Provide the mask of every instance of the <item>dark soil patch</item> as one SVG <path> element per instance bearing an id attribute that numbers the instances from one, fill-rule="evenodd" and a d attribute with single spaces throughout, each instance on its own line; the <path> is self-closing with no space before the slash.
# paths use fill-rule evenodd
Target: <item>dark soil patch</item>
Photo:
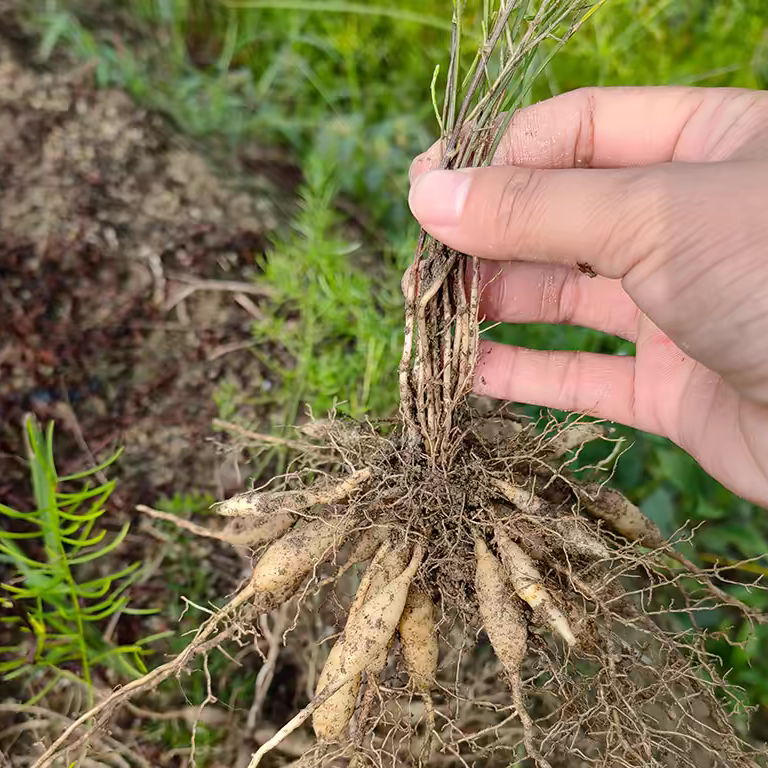
<path id="1" fill-rule="evenodd" d="M 214 392 L 224 378 L 234 379 L 250 392 L 259 389 L 266 374 L 249 345 L 264 292 L 258 288 L 256 260 L 275 221 L 271 204 L 248 193 L 242 167 L 217 167 L 171 131 L 163 119 L 138 108 L 121 92 L 96 90 L 89 68 L 59 66 L 56 72 L 40 72 L 19 62 L 20 40 L 10 43 L 0 38 L 0 428 L 0 496 L 4 502 L 26 507 L 28 490 L 21 455 L 21 418 L 28 410 L 59 423 L 59 468 L 70 472 L 122 445 L 127 449 L 120 461 L 117 500 L 126 511 L 137 502 L 154 503 L 159 494 L 193 489 L 219 494 L 233 490 L 239 482 L 208 439 L 215 414 Z"/>

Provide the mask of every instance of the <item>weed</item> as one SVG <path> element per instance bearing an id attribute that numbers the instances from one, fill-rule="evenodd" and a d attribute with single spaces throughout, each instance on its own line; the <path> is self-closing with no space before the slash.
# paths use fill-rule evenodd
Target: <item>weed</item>
<path id="1" fill-rule="evenodd" d="M 388 413 L 396 402 L 394 376 L 399 353 L 401 327 L 396 312 L 402 301 L 394 270 L 385 263 L 369 265 L 365 270 L 359 244 L 340 236 L 341 220 L 333 205 L 337 188 L 335 175 L 318 156 L 312 156 L 305 167 L 306 181 L 300 193 L 299 211 L 287 235 L 276 241 L 264 265 L 264 277 L 275 289 L 275 309 L 269 321 L 254 326 L 255 337 L 264 344 L 277 343 L 285 348 L 293 362 L 281 370 L 284 405 L 279 417 L 283 424 L 294 424 L 302 403 L 308 403 L 316 413 L 326 413 L 338 400 L 345 400 L 344 410 L 356 417 L 369 413 Z"/>
<path id="2" fill-rule="evenodd" d="M 23 678 L 30 690 L 37 689 L 27 703 L 41 699 L 63 676 L 84 682 L 90 698 L 94 669 L 110 668 L 120 676 L 136 677 L 147 671 L 142 657 L 157 636 L 146 637 L 131 645 L 115 645 L 107 640 L 101 630 L 104 621 L 117 614 L 145 614 L 152 611 L 131 608 L 127 591 L 141 574 L 139 561 L 105 575 L 101 566 L 118 549 L 129 531 L 129 522 L 108 540 L 106 528 L 98 528 L 116 481 L 91 482 L 94 477 L 102 479 L 104 470 L 118 458 L 119 452 L 95 468 L 60 477 L 54 463 L 53 422 L 43 432 L 34 416 L 25 419 L 25 440 L 35 503 L 33 511 L 25 512 L 0 504 L 0 512 L 8 521 L 10 530 L 0 530 L 0 561 L 11 567 L 10 581 L 0 585 L 8 597 L 1 599 L 7 613 L 0 620 L 19 637 L 18 643 L 0 648 L 10 659 L 0 663 L 0 671 L 6 681 Z"/>

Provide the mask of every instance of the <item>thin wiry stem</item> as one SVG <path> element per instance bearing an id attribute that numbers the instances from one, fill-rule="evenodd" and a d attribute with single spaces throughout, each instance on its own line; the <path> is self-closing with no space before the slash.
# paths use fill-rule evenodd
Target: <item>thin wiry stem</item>
<path id="1" fill-rule="evenodd" d="M 478 166 L 490 163 L 514 110 L 521 104 L 531 86 L 534 75 L 549 61 L 553 53 L 540 57 L 541 44 L 554 37 L 559 41 L 554 50 L 564 45 L 589 12 L 590 3 L 579 0 L 501 0 L 484 0 L 482 21 L 483 37 L 481 46 L 467 72 L 461 73 L 461 53 L 463 0 L 455 0 L 450 43 L 450 59 L 440 120 L 444 152 L 440 165 L 442 169 Z M 479 342 L 478 310 L 481 290 L 478 265 L 472 262 L 470 296 L 463 295 L 468 258 L 445 247 L 422 231 L 407 284 L 404 343 L 400 369 L 401 409 L 411 447 L 421 446 L 433 464 L 451 461 L 450 436 L 457 422 L 453 414 L 471 388 Z"/>

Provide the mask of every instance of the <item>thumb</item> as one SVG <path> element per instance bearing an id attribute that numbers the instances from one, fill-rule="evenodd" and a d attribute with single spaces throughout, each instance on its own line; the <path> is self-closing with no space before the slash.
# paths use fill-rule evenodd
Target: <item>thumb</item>
<path id="1" fill-rule="evenodd" d="M 640 223 L 651 221 L 658 198 L 654 178 L 663 166 L 634 169 L 533 169 L 507 166 L 457 170 L 436 170 L 419 175 L 411 189 L 409 201 L 412 212 L 425 230 L 451 248 L 487 259 L 541 261 L 572 264 L 587 261 L 603 276 L 621 278 L 650 246 L 647 240 L 654 232 Z M 637 240 L 639 230 L 645 239 Z"/>

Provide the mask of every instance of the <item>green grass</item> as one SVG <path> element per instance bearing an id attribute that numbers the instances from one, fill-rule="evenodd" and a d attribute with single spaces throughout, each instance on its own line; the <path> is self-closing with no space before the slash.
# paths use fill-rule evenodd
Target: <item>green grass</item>
<path id="1" fill-rule="evenodd" d="M 242 2 L 237 9 L 212 0 L 127 0 L 124 6 L 134 28 L 117 37 L 83 13 L 77 0 L 47 0 L 45 11 L 34 14 L 46 53 L 60 45 L 95 63 L 101 83 L 127 88 L 139 101 L 167 112 L 182 130 L 196 136 L 217 135 L 235 144 L 244 140 L 281 144 L 290 149 L 306 173 L 301 205 L 293 224 L 276 241 L 265 263 L 265 276 L 278 296 L 270 322 L 253 330 L 262 343 L 283 346 L 292 362 L 276 370 L 284 384 L 272 395 L 281 423 L 290 423 L 305 403 L 320 414 L 339 399 L 354 413 L 387 414 L 396 403 L 396 365 L 401 308 L 396 286 L 417 232 L 406 207 L 408 163 L 436 137 L 429 87 L 435 65 L 446 63 L 448 0 L 381 0 L 376 4 L 298 0 Z M 768 87 L 768 4 L 760 0 L 609 0 L 544 72 L 530 99 L 536 100 L 583 85 L 677 84 Z M 700 554 L 730 561 L 768 552 L 768 518 L 761 511 L 729 494 L 668 441 L 619 429 L 636 444 L 619 465 L 616 480 L 667 532 L 687 521 L 703 524 L 697 542 Z M 537 347 L 632 353 L 631 346 L 591 331 L 538 325 L 499 329 L 503 339 Z M 718 648 L 726 663 L 734 665 L 733 680 L 746 686 L 752 701 L 768 708 L 768 658 L 755 649 L 766 647 L 768 636 L 763 629 L 746 649 Z M 335 205 L 341 198 L 358 209 L 354 230 Z M 221 390 L 220 407 L 225 411 L 238 394 Z"/>

